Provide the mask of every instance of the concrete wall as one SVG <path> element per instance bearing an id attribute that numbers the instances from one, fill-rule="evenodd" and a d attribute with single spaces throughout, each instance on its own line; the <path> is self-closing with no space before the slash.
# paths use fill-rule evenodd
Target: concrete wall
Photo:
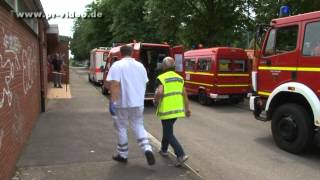
<path id="1" fill-rule="evenodd" d="M 41 76 L 46 77 L 46 70 L 40 71 L 41 67 L 47 67 L 46 56 L 46 44 L 40 43 L 45 41 L 45 37 L 39 37 L 22 21 L 12 16 L 8 7 L 2 1 L 0 4 L 0 179 L 3 180 L 9 179 L 14 171 L 16 161 L 18 158 L 26 141 L 29 136 L 36 121 L 41 111 L 41 90 L 46 94 L 46 78 L 41 78 Z M 43 30 L 38 33 L 44 33 L 47 31 Z M 44 24 L 40 24 L 41 28 L 44 28 Z"/>

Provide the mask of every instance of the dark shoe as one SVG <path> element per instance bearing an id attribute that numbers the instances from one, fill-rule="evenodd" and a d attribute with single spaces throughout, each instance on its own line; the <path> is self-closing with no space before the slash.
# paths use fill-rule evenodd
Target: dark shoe
<path id="1" fill-rule="evenodd" d="M 168 152 L 165 152 L 161 150 L 160 149 L 159 154 L 163 157 L 168 157 L 169 156 Z"/>
<path id="2" fill-rule="evenodd" d="M 183 156 L 177 158 L 177 162 L 176 165 L 177 167 L 181 167 L 189 158 L 187 155 L 183 155 Z"/>
<path id="3" fill-rule="evenodd" d="M 54 88 L 57 88 L 57 85 L 54 85 Z"/>
<path id="4" fill-rule="evenodd" d="M 59 84 L 59 88 L 62 88 L 61 84 L 60 86 Z"/>
<path id="5" fill-rule="evenodd" d="M 127 163 L 127 158 L 125 158 L 121 157 L 118 153 L 118 155 L 114 155 L 112 158 L 113 160 L 123 163 Z"/>
<path id="6" fill-rule="evenodd" d="M 146 151 L 145 154 L 148 164 L 149 166 L 150 164 L 150 166 L 155 164 L 155 159 L 153 154 L 152 151 Z"/>

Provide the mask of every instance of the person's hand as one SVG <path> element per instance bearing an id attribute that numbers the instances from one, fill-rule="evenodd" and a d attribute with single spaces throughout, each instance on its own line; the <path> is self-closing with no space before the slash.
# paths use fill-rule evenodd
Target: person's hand
<path id="1" fill-rule="evenodd" d="M 115 104 L 114 102 L 109 101 L 109 111 L 112 116 L 115 116 L 116 115 L 116 111 Z"/>
<path id="2" fill-rule="evenodd" d="M 188 108 L 188 110 L 186 110 L 186 116 L 189 117 L 191 116 L 191 112 Z"/>

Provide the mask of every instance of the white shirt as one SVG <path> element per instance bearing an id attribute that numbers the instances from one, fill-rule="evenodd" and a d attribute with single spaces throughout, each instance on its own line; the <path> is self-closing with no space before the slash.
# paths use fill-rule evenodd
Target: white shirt
<path id="1" fill-rule="evenodd" d="M 116 106 L 122 108 L 126 108 L 139 107 L 144 106 L 144 100 L 146 88 L 146 83 L 149 82 L 146 70 L 143 64 L 130 57 L 127 57 L 115 62 L 111 67 L 108 73 L 107 81 L 115 81 L 120 82 L 121 91 L 120 96 L 116 103 Z"/>

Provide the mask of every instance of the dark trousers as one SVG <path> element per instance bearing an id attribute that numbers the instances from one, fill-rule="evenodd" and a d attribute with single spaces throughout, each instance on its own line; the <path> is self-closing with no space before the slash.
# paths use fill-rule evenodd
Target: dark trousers
<path id="1" fill-rule="evenodd" d="M 185 155 L 183 150 L 182 147 L 178 141 L 175 137 L 173 132 L 173 128 L 174 124 L 177 119 L 175 118 L 176 119 L 162 120 L 161 119 L 163 130 L 163 136 L 161 144 L 161 149 L 163 152 L 167 152 L 169 144 L 171 145 L 174 150 L 174 154 L 175 153 L 177 157 L 181 157 L 184 155 Z"/>
<path id="2" fill-rule="evenodd" d="M 54 86 L 56 87 L 57 86 L 61 87 L 59 86 L 61 86 L 61 82 L 62 76 L 61 74 L 53 73 Z"/>

